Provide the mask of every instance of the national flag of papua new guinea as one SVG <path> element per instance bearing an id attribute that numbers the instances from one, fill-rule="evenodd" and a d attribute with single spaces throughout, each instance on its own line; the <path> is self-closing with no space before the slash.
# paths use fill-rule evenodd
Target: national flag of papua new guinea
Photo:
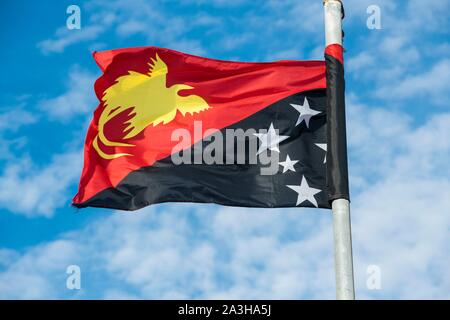
<path id="1" fill-rule="evenodd" d="M 292 207 L 296 206 L 330 208 L 330 201 L 337 196 L 349 197 L 345 174 L 330 182 L 336 174 L 334 169 L 327 167 L 336 155 L 327 154 L 331 116 L 338 118 L 331 110 L 341 99 L 333 93 L 343 89 L 342 47 L 329 47 L 326 52 L 327 68 L 325 61 L 282 61 L 263 63 L 231 62 L 204 58 L 161 48 L 151 47 L 113 50 L 94 53 L 94 58 L 104 73 L 94 84 L 99 103 L 87 133 L 84 152 L 84 165 L 77 194 L 72 203 L 80 208 L 89 206 L 133 210 L 155 203 L 168 202 L 197 202 L 250 207 Z M 264 174 L 264 168 L 272 172 Z"/>

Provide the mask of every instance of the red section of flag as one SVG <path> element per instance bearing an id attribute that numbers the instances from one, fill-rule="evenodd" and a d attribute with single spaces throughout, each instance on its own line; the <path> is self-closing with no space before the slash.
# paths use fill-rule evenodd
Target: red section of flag
<path id="1" fill-rule="evenodd" d="M 194 133 L 194 121 L 202 121 L 202 130 L 221 129 L 246 118 L 277 101 L 298 92 L 326 88 L 324 61 L 282 61 L 265 63 L 232 62 L 203 58 L 157 47 L 144 47 L 142 48 L 121 49 L 94 53 L 94 58 L 104 73 L 95 83 L 95 91 L 100 103 L 95 112 L 86 137 L 84 153 L 84 166 L 77 195 L 73 199 L 73 203 L 82 203 L 104 189 L 116 186 L 127 174 L 144 166 L 150 166 L 156 161 L 170 156 L 179 141 L 171 141 L 171 134 L 175 129 L 184 128 L 191 132 L 193 139 L 192 144 L 203 138 L 201 134 Z M 180 91 L 180 96 L 192 94 L 202 97 L 211 108 L 193 115 L 177 113 L 173 121 L 164 124 L 150 125 L 133 138 L 125 139 L 125 123 L 130 116 L 127 112 L 123 112 L 107 123 L 104 129 L 108 139 L 132 144 L 132 147 L 116 147 L 101 146 L 110 153 L 129 153 L 133 155 L 108 160 L 101 157 L 93 147 L 93 142 L 98 133 L 99 118 L 105 107 L 102 98 L 106 89 L 116 83 L 118 77 L 127 75 L 130 70 L 144 74 L 148 72 L 150 59 L 157 55 L 166 63 L 168 69 L 167 78 L 167 88 L 177 83 L 192 86 L 193 90 Z"/>
<path id="2" fill-rule="evenodd" d="M 325 54 L 333 57 L 339 61 L 340 61 L 343 66 L 344 64 L 343 52 L 343 48 L 341 45 L 337 44 L 330 44 L 332 45 L 328 45 L 325 49 Z"/>

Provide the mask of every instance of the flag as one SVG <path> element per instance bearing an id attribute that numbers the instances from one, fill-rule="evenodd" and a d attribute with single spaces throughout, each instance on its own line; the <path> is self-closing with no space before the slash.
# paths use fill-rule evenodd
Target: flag
<path id="1" fill-rule="evenodd" d="M 248 207 L 307 207 L 330 208 L 330 200 L 343 189 L 329 191 L 329 163 L 335 160 L 327 154 L 329 130 L 328 120 L 330 87 L 327 83 L 325 61 L 283 61 L 260 63 L 222 61 L 195 56 L 163 48 L 143 47 L 96 52 L 94 58 L 103 72 L 94 87 L 99 103 L 87 132 L 84 150 L 84 163 L 78 191 L 73 200 L 73 205 L 80 208 L 91 206 L 130 210 L 135 210 L 151 204 L 167 202 L 196 202 Z M 330 52 L 327 63 L 340 64 L 339 51 Z"/>

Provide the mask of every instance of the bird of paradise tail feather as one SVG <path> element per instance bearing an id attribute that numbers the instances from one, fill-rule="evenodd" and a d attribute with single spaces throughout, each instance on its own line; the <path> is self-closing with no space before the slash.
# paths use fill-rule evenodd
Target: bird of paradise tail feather
<path id="1" fill-rule="evenodd" d="M 133 156 L 129 153 L 107 153 L 99 146 L 99 139 L 103 145 L 110 147 L 131 147 L 136 146 L 130 143 L 111 141 L 105 136 L 104 129 L 106 123 L 116 116 L 128 109 L 132 109 L 128 114 L 132 118 L 123 123 L 128 125 L 123 132 L 127 134 L 122 138 L 126 140 L 134 137 L 144 130 L 147 126 L 151 125 L 155 126 L 161 123 L 166 124 L 174 119 L 178 110 L 183 116 L 187 113 L 194 114 L 205 110 L 211 108 L 204 99 L 197 95 L 179 96 L 178 91 L 193 89 L 193 87 L 183 84 L 175 84 L 170 87 L 166 87 L 166 79 L 168 72 L 168 68 L 164 61 L 156 54 L 156 58 L 151 58 L 149 64 L 149 70 L 147 74 L 131 71 L 126 75 L 117 78 L 114 84 L 105 90 L 102 100 L 104 104 L 104 109 L 100 116 L 98 124 L 98 133 L 93 141 L 93 146 L 101 158 L 108 159 L 113 159 L 125 156 Z"/>

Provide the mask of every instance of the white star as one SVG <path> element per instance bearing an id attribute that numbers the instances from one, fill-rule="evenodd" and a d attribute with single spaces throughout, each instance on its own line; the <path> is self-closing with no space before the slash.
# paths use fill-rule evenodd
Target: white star
<path id="1" fill-rule="evenodd" d="M 300 160 L 291 160 L 288 154 L 284 162 L 279 162 L 279 165 L 283 166 L 283 172 L 281 173 L 284 173 L 289 170 L 294 172 L 296 171 L 294 167 L 294 165 Z"/>
<path id="2" fill-rule="evenodd" d="M 296 204 L 297 206 L 304 202 L 304 201 L 308 201 L 312 203 L 315 207 L 318 207 L 318 205 L 314 195 L 322 191 L 322 190 L 314 188 L 309 187 L 309 186 L 306 179 L 303 175 L 302 177 L 301 186 L 295 185 L 287 185 L 289 188 L 297 192 L 298 196 Z"/>
<path id="3" fill-rule="evenodd" d="M 326 159 L 327 145 L 326 143 L 316 143 L 314 144 L 320 148 L 325 151 L 325 157 L 323 163 L 326 163 Z"/>
<path id="4" fill-rule="evenodd" d="M 307 98 L 305 97 L 303 105 L 291 104 L 290 105 L 296 109 L 300 114 L 296 124 L 295 126 L 296 126 L 302 123 L 301 122 L 305 121 L 307 128 L 309 128 L 309 122 L 311 118 L 312 117 L 316 115 L 321 113 L 321 111 L 317 111 L 310 108 L 309 103 Z"/>
<path id="5" fill-rule="evenodd" d="M 257 155 L 268 149 L 272 151 L 280 152 L 278 147 L 279 143 L 289 138 L 289 136 L 279 135 L 278 135 L 273 126 L 272 122 L 267 133 L 262 134 L 260 133 L 254 133 L 254 135 L 258 137 L 261 141 L 261 144 L 257 152 Z"/>

